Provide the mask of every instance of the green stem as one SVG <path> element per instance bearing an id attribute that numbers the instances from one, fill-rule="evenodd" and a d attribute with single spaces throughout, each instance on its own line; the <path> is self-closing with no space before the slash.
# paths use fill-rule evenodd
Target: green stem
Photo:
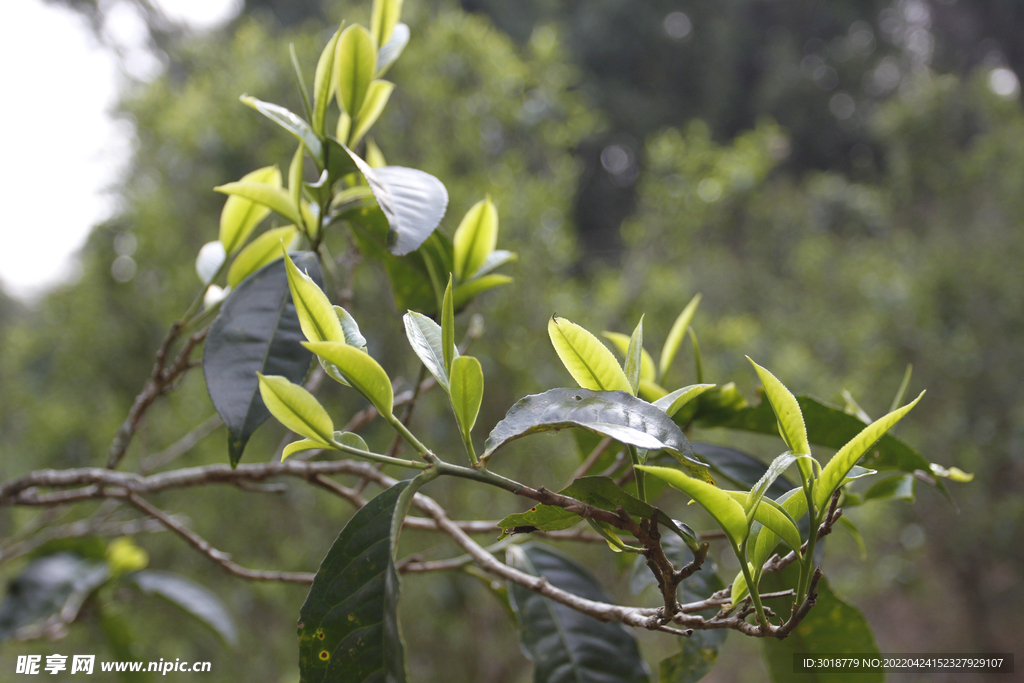
<path id="1" fill-rule="evenodd" d="M 385 464 L 390 464 L 413 469 L 426 470 L 432 466 L 427 463 L 412 461 L 367 451 L 340 443 L 336 440 L 332 440 L 331 446 L 336 450 L 367 459 Z"/>
<path id="2" fill-rule="evenodd" d="M 436 459 L 435 455 L 413 435 L 401 420 L 392 413 L 386 418 L 395 430 L 422 456 L 427 460 Z"/>
<path id="3" fill-rule="evenodd" d="M 635 467 L 641 464 L 636 446 L 631 445 L 627 445 L 627 449 L 630 455 L 635 480 L 637 489 L 637 497 L 642 501 L 647 502 L 645 482 L 645 472 Z"/>
<path id="4" fill-rule="evenodd" d="M 745 540 L 741 548 L 733 547 L 735 553 L 739 561 L 743 575 L 747 584 L 748 590 L 755 608 L 756 618 L 763 631 L 767 632 L 769 628 L 769 624 L 762 605 L 759 593 L 758 587 L 754 581 L 746 557 L 746 549 L 747 541 Z"/>
<path id="5" fill-rule="evenodd" d="M 808 506 L 808 518 L 810 525 L 807 548 L 800 564 L 800 571 L 796 595 L 796 602 L 800 604 L 808 587 L 811 573 L 811 569 L 817 536 L 817 530 L 820 524 L 814 509 L 813 498 L 813 480 L 810 486 L 805 486 L 804 490 Z"/>

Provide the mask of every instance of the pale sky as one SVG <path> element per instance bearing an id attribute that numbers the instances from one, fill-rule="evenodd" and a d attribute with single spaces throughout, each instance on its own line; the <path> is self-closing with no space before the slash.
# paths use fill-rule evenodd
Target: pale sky
<path id="1" fill-rule="evenodd" d="M 74 254 L 81 247 L 92 226 L 106 218 L 116 209 L 115 200 L 107 191 L 130 153 L 133 139 L 131 126 L 107 116 L 123 80 L 117 58 L 94 38 L 84 19 L 70 10 L 45 4 L 40 0 L 15 0 L 5 3 L 5 19 L 0 25 L 0 90 L 5 96 L 0 112 L 0 156 L 0 195 L 5 223 L 0 224 L 0 284 L 8 294 L 29 301 L 56 283 L 76 277 Z M 110 0 L 105 30 L 127 55 L 124 68 L 132 78 L 148 79 L 160 73 L 161 63 L 142 49 L 143 24 L 131 4 Z M 240 0 L 156 0 L 168 17 L 199 30 L 218 25 L 236 14 L 241 4 Z"/>

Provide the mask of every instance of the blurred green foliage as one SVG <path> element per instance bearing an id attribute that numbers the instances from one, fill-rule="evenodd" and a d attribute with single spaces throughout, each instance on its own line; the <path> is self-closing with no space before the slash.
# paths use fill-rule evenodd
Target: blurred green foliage
<path id="1" fill-rule="evenodd" d="M 499 208 L 502 247 L 520 252 L 515 284 L 488 294 L 469 313 L 485 313 L 485 331 L 472 352 L 482 360 L 488 388 L 477 431 L 487 432 L 518 396 L 569 382 L 545 340 L 546 319 L 554 312 L 597 330 L 629 331 L 644 312 L 648 348 L 657 348 L 681 307 L 698 291 L 705 297 L 695 323 L 708 382 L 737 381 L 749 397 L 755 383 L 743 353 L 770 368 L 792 388 L 840 404 L 846 388 L 873 418 L 886 411 L 907 363 L 915 365 L 912 389 L 929 388 L 928 396 L 898 433 L 935 461 L 978 473 L 974 484 L 954 490 L 961 514 L 925 486 L 912 512 L 895 503 L 848 512 L 864 529 L 872 555 L 863 563 L 845 538 L 829 541 L 850 552 L 826 565 L 834 588 L 864 607 L 884 651 L 1011 651 L 1022 624 L 1024 405 L 1019 389 L 1024 351 L 1024 120 L 1019 99 L 998 97 L 990 89 L 983 37 L 1021 32 L 1012 10 L 994 1 L 954 11 L 986 17 L 986 28 L 959 42 L 945 5 L 933 4 L 936 67 L 912 69 L 905 47 L 887 40 L 877 15 L 889 2 L 837 3 L 812 12 L 804 2 L 766 19 L 769 3 L 727 3 L 691 12 L 693 40 L 665 41 L 663 19 L 676 6 L 660 2 L 624 17 L 636 3 L 532 3 L 516 23 L 494 3 L 482 3 L 521 41 L 519 46 L 485 20 L 450 5 L 408 2 L 404 14 L 414 39 L 388 76 L 398 87 L 372 136 L 390 162 L 425 170 L 445 181 L 452 198 L 444 227 L 449 236 L 465 211 L 488 191 Z M 293 141 L 236 101 L 243 92 L 301 111 L 288 56 L 289 41 L 309 66 L 334 30 L 316 21 L 281 30 L 260 14 L 239 18 L 226 32 L 180 39 L 166 75 L 129 91 L 121 113 L 136 125 L 136 153 L 118 191 L 121 211 L 95 230 L 81 256 L 82 276 L 30 309 L 0 299 L 0 478 L 42 467 L 102 466 L 114 432 L 148 374 L 159 339 L 198 289 L 192 263 L 199 246 L 215 237 L 222 198 L 209 189 L 268 163 L 287 164 Z M 104 652 L 101 624 L 113 614 L 131 625 L 133 657 L 213 660 L 212 680 L 293 681 L 297 650 L 292 629 L 305 588 L 241 583 L 165 534 L 140 536 L 153 568 L 179 570 L 220 594 L 242 626 L 239 649 L 227 650 L 153 599 L 115 592 L 60 643 L 59 652 Z M 482 582 L 467 576 L 407 577 L 423 591 L 408 591 L 402 606 L 411 669 L 420 680 L 528 680 L 512 623 Z M 247 566 L 309 571 L 316 566 L 350 512 L 331 497 L 294 485 L 284 495 L 208 489 L 156 498 L 164 508 L 188 516 L 197 531 Z M 416 377 L 397 312 L 380 306 L 385 276 L 364 266 L 355 270 L 353 308 L 374 353 L 393 376 Z M 200 377 L 195 374 L 151 411 L 125 465 L 131 469 L 213 414 Z M 866 22 L 878 51 L 842 62 L 836 74 L 861 107 L 852 129 L 829 111 L 834 92 L 800 71 L 809 54 L 834 69 L 833 39 L 853 40 L 854 21 Z M 578 461 L 572 439 L 552 436 L 547 449 L 523 443 L 503 456 L 516 475 L 559 488 Z M 513 499 L 441 484 L 435 493 L 454 510 L 492 519 L 525 508 Z M 414 418 L 426 440 L 458 445 L 457 428 L 440 403 L 427 396 Z M 225 461 L 222 428 L 176 462 L 187 466 Z M 584 258 L 580 243 L 594 230 L 612 232 L 615 266 Z M 599 156 L 612 143 L 633 154 L 635 168 L 623 179 L 601 169 Z M 638 61 L 612 59 L 616 28 L 642 28 Z M 270 423 L 256 433 L 247 458 L 271 460 L 283 431 Z M 2 534 L 10 537 L 41 513 L 5 508 L 0 513 Z M 878 93 L 870 82 L 886 58 L 896 63 L 903 84 Z M 723 678 L 758 680 L 758 664 L 724 656 Z M 334 414 L 346 417 L 362 406 L 347 393 L 323 396 Z M 695 379 L 686 341 L 670 380 L 682 385 Z M 325 15 L 367 20 L 368 3 L 345 3 Z M 6 644 L 8 654 L 53 652 L 51 643 Z M 750 451 L 767 458 L 777 453 L 777 442 L 750 438 Z M 117 257 L 131 259 L 131 277 L 115 279 L 110 268 Z M 402 540 L 413 553 L 435 539 L 410 533 Z M 670 645 L 644 638 L 650 660 Z M 83 504 L 57 518 L 69 522 L 94 508 Z M 1013 65 L 1023 41 L 1003 41 Z M 9 578 L 26 564 L 20 557 L 2 567 Z M 610 571 L 600 577 L 623 598 Z M 367 436 L 388 445 L 383 429 Z"/>

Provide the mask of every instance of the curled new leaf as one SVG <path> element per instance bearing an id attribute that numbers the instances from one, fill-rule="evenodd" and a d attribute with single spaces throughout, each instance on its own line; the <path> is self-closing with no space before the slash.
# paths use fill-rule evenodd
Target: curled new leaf
<path id="1" fill-rule="evenodd" d="M 335 84 L 334 74 L 335 56 L 337 45 L 342 29 L 340 28 L 333 35 L 324 49 L 318 61 L 314 78 L 314 101 L 311 125 L 316 135 L 323 135 L 327 108 L 334 90 Z"/>
<path id="2" fill-rule="evenodd" d="M 361 350 L 342 342 L 322 341 L 324 342 L 307 342 L 303 344 L 309 350 L 336 366 L 353 387 L 371 402 L 381 415 L 391 417 L 393 410 L 393 391 L 391 383 L 385 371 L 371 356 Z"/>
<path id="3" fill-rule="evenodd" d="M 389 40 L 380 47 L 377 58 L 376 69 L 377 76 L 383 75 L 388 69 L 399 57 L 408 43 L 410 36 L 410 28 L 405 24 L 400 22 L 395 25 Z"/>
<path id="4" fill-rule="evenodd" d="M 625 358 L 623 369 L 634 395 L 637 395 L 641 376 L 643 345 L 643 315 L 640 320 L 631 337 L 625 353 Z"/>
<path id="5" fill-rule="evenodd" d="M 294 136 L 306 146 L 318 166 L 322 166 L 323 158 L 322 145 L 319 138 L 307 122 L 297 115 L 285 108 L 278 105 L 262 101 L 250 96 L 244 95 L 239 100 L 259 112 Z"/>
<path id="6" fill-rule="evenodd" d="M 394 88 L 394 84 L 383 80 L 373 80 L 370 84 L 361 107 L 355 119 L 355 125 L 350 134 L 349 144 L 353 146 L 358 144 L 377 120 L 384 109 Z"/>
<path id="7" fill-rule="evenodd" d="M 661 409 L 670 417 L 674 416 L 682 407 L 699 396 L 706 391 L 716 386 L 712 384 L 698 384 L 682 388 L 672 392 L 654 401 L 652 404 Z"/>
<path id="8" fill-rule="evenodd" d="M 293 226 L 287 226 L 269 230 L 258 237 L 243 249 L 233 261 L 228 271 L 227 284 L 231 287 L 235 287 L 247 277 L 264 266 L 282 257 L 282 245 L 286 251 L 294 240 L 299 231 Z"/>
<path id="9" fill-rule="evenodd" d="M 793 549 L 799 551 L 802 543 L 800 534 L 795 521 L 784 507 L 769 498 L 762 498 L 757 501 L 756 505 L 752 505 L 747 513 L 748 524 L 755 521 L 777 534 Z M 744 506 L 748 494 L 741 491 L 726 491 L 737 502 Z"/>
<path id="10" fill-rule="evenodd" d="M 317 400 L 304 388 L 283 377 L 258 374 L 260 393 L 263 400 L 272 415 L 287 428 L 311 440 L 327 446 L 331 443 L 334 431 L 333 423 L 330 417 Z"/>
<path id="11" fill-rule="evenodd" d="M 233 195 L 228 197 L 222 210 L 220 218 L 219 240 L 224 246 L 226 253 L 232 254 L 242 247 L 254 229 L 271 211 L 265 204 L 240 195 Z M 244 175 L 240 182 L 263 184 L 278 188 L 282 185 L 280 170 L 275 166 L 269 166 Z"/>
<path id="12" fill-rule="evenodd" d="M 654 362 L 652 357 L 645 349 L 641 349 L 641 355 L 640 376 L 641 382 L 654 382 L 656 378 L 656 372 Z M 609 340 L 625 358 L 627 354 L 631 337 L 621 333 L 606 331 L 601 335 Z"/>
<path id="13" fill-rule="evenodd" d="M 453 237 L 454 255 L 454 275 L 461 280 L 466 280 L 474 276 L 486 262 L 487 258 L 494 250 L 497 242 L 498 226 L 497 210 L 488 196 L 470 208 L 460 223 Z"/>
<path id="14" fill-rule="evenodd" d="M 445 361 L 441 327 L 428 317 L 410 310 L 403 318 L 408 339 L 414 351 L 424 365 L 446 392 L 449 391 L 449 376 Z M 454 357 L 458 358 L 458 352 L 454 349 Z"/>
<path id="15" fill-rule="evenodd" d="M 371 31 L 378 45 L 383 45 L 387 43 L 400 17 L 403 0 L 374 0 L 371 13 Z"/>
<path id="16" fill-rule="evenodd" d="M 626 376 L 610 351 L 590 332 L 566 319 L 553 316 L 549 321 L 548 330 L 551 341 L 561 361 L 572 376 L 582 388 L 598 391 L 623 391 L 632 394 L 632 389 Z"/>
<path id="17" fill-rule="evenodd" d="M 377 47 L 373 38 L 365 28 L 357 24 L 348 27 L 341 33 L 336 51 L 336 59 L 334 68 L 337 93 L 340 105 L 349 116 L 354 118 L 360 110 L 376 71 Z"/>
<path id="18" fill-rule="evenodd" d="M 692 322 L 695 312 L 702 296 L 698 293 L 686 306 L 677 318 L 672 327 L 663 347 L 659 363 L 659 381 L 663 381 L 676 355 L 688 328 Z"/>
<path id="19" fill-rule="evenodd" d="M 327 297 L 315 282 L 306 274 L 299 271 L 286 252 L 285 261 L 289 286 L 303 332 L 308 341 L 344 341 L 345 337 L 339 318 Z"/>

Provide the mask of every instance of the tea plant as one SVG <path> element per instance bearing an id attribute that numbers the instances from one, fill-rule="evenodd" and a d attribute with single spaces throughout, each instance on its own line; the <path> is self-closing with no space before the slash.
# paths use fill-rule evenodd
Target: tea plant
<path id="1" fill-rule="evenodd" d="M 407 680 L 397 612 L 401 573 L 476 569 L 515 613 L 525 654 L 535 663 L 535 681 L 643 681 L 650 676 L 630 627 L 657 631 L 678 639 L 678 653 L 659 663 L 661 681 L 695 681 L 709 671 L 726 632 L 783 642 L 801 624 L 799 652 L 823 643 L 852 652 L 875 651 L 872 635 L 858 612 L 831 594 L 822 571 L 822 539 L 845 520 L 842 509 L 872 501 L 911 497 L 919 479 L 946 491 L 940 477 L 967 478 L 939 467 L 888 433 L 920 400 L 904 403 L 909 371 L 888 415 L 876 420 L 793 393 L 769 371 L 750 361 L 764 388 L 758 404 L 749 405 L 733 384 L 705 384 L 693 320 L 700 296 L 685 305 L 655 359 L 646 351 L 642 317 L 631 334 L 604 332 L 624 361 L 584 327 L 553 314 L 547 327 L 550 343 L 576 385 L 521 398 L 480 445 L 477 421 L 486 388 L 482 364 L 469 352 L 475 322 L 459 342 L 458 314 L 487 291 L 513 282 L 498 270 L 518 259 L 499 245 L 499 214 L 491 198 L 483 198 L 463 217 L 450 240 L 439 226 L 448 204 L 444 183 L 421 170 L 388 165 L 369 135 L 396 86 L 383 78 L 410 38 L 399 0 L 375 0 L 370 28 L 355 24 L 338 28 L 315 66 L 311 93 L 297 63 L 304 116 L 247 95 L 240 99 L 293 136 L 298 145 L 285 173 L 270 165 L 215 189 L 226 195 L 218 238 L 201 249 L 196 265 L 203 287 L 160 345 L 151 375 L 112 442 L 106 467 L 37 471 L 0 484 L 0 504 L 52 508 L 100 498 L 129 504 L 144 515 L 136 524 L 160 524 L 234 576 L 311 585 L 299 615 L 299 665 L 302 681 Z M 316 573 L 255 570 L 239 564 L 147 498 L 158 492 L 210 484 L 250 485 L 288 476 L 322 488 L 356 509 Z M 50 554 L 34 562 L 0 611 L 4 636 L 60 635 L 88 597 L 103 587 L 128 582 L 169 597 L 233 641 L 232 624 L 217 599 L 183 578 L 147 569 L 141 550 L 123 538 L 91 555 Z M 200 347 L 208 394 L 228 430 L 227 463 L 144 474 L 118 471 L 146 412 L 200 362 L 193 358 Z M 374 358 L 358 323 L 346 309 L 352 295 L 346 282 L 354 254 L 385 269 L 410 347 L 424 370 L 407 392 Z M 538 433 L 571 428 L 589 451 L 567 487 L 555 492 L 540 482 L 519 482 L 500 473 L 506 444 Z M 658 606 L 618 605 L 582 565 L 533 538 L 607 543 L 612 554 L 635 555 L 630 582 L 635 591 L 657 585 Z M 499 520 L 456 520 L 426 492 L 438 477 L 462 478 L 468 486 L 488 486 L 536 503 L 531 509 Z M 768 465 L 735 450 L 688 440 L 694 427 L 781 435 L 785 450 Z M 461 444 L 430 444 L 411 424 L 412 406 L 429 395 L 450 405 Z M 397 556 L 402 527 L 444 532 L 466 555 L 436 562 Z M 250 436 L 271 415 L 298 437 L 282 445 L 280 462 L 241 464 Z M 315 396 L 328 378 L 361 395 L 370 405 L 340 424 Z M 693 348 L 698 383 L 673 389 L 667 374 L 688 336 Z M 700 534 L 667 512 L 690 498 L 721 528 Z M 713 541 L 734 554 L 741 570 L 728 584 L 721 580 L 709 555 Z M 372 446 L 359 434 L 375 421 L 384 421 L 398 436 L 389 447 Z M 783 681 L 791 675 L 790 649 L 767 649 L 772 676 Z M 62 579 L 45 585 L 29 580 L 57 561 Z M 255 235 L 271 214 L 286 222 Z M 837 451 L 819 460 L 810 444 Z M 499 534 L 487 548 L 473 537 Z M 685 495 L 656 495 L 665 484 Z M 340 244 L 347 252 L 336 258 L 329 247 Z M 868 487 L 860 480 L 890 473 Z M 570 530 L 585 521 L 590 531 Z"/>

